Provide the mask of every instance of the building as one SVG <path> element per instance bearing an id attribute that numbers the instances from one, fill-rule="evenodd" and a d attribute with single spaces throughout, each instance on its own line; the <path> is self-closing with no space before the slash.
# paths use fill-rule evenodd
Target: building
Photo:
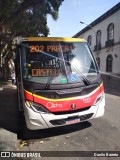
<path id="1" fill-rule="evenodd" d="M 91 47 L 91 48 L 93 51 L 99 66 L 101 71 L 110 74 L 120 75 L 120 1 L 119 3 L 105 13 L 90 24 L 86 26 L 86 27 L 72 37 L 80 37 L 86 39 Z"/>

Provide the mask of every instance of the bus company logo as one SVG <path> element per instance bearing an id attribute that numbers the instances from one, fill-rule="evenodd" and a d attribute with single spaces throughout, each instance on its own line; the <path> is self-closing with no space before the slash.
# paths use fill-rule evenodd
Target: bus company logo
<path id="1" fill-rule="evenodd" d="M 49 102 L 46 104 L 46 107 L 50 109 L 53 108 L 60 108 L 64 106 L 61 104 Z"/>
<path id="2" fill-rule="evenodd" d="M 76 109 L 76 105 L 74 103 L 71 105 L 71 109 Z"/>
<path id="3" fill-rule="evenodd" d="M 86 103 L 92 102 L 91 101 L 91 97 L 85 97 L 87 98 L 83 98 L 83 102 Z"/>

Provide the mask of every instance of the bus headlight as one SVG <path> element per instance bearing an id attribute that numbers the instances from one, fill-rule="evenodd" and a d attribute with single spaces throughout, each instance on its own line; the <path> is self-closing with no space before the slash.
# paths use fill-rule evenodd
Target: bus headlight
<path id="1" fill-rule="evenodd" d="M 98 105 L 102 100 L 104 96 L 104 92 L 103 92 L 99 94 L 96 99 L 94 103 L 94 105 Z"/>
<path id="2" fill-rule="evenodd" d="M 30 101 L 26 101 L 27 108 L 28 107 L 29 107 L 33 109 L 35 111 L 43 113 L 49 113 L 49 111 L 40 104 L 35 103 Z"/>

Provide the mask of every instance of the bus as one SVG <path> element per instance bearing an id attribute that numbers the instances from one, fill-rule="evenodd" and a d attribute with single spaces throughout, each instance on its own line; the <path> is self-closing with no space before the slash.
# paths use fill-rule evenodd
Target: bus
<path id="1" fill-rule="evenodd" d="M 35 37 L 30 37 L 26 38 L 22 38 L 17 45 L 16 50 L 16 74 L 18 93 L 19 109 L 24 115 L 27 128 L 31 130 L 37 130 L 47 128 L 57 127 L 67 125 L 74 124 L 96 118 L 104 115 L 105 101 L 104 88 L 103 83 L 96 61 L 88 44 L 84 39 L 76 38 L 69 38 Z"/>

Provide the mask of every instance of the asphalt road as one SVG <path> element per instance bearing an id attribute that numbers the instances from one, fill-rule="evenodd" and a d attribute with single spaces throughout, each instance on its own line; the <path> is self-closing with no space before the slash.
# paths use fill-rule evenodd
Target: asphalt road
<path id="1" fill-rule="evenodd" d="M 32 140 L 26 140 L 27 144 L 26 146 L 20 145 L 21 141 L 17 139 L 17 135 L 16 134 L 18 133 L 20 139 L 19 131 L 18 128 L 19 128 L 18 124 L 22 125 L 17 122 L 19 122 L 18 117 L 19 117 L 17 107 L 17 102 L 16 89 L 12 87 L 10 89 L 9 87 L 0 92 L 0 146 L 0 150 L 7 150 L 7 146 L 9 145 L 10 150 L 27 151 L 120 151 L 120 97 L 114 95 L 106 94 L 106 107 L 105 114 L 103 117 L 96 119 L 91 120 L 88 122 L 81 123 L 64 127 L 54 128 L 50 129 L 42 130 L 35 132 L 36 136 L 32 133 L 26 135 Z M 106 160 L 109 159 L 114 160 L 112 159 L 118 159 L 113 157 L 112 158 L 104 157 L 105 158 L 93 157 L 89 158 L 84 158 L 84 159 L 92 159 L 96 160 L 98 159 L 102 159 Z M 57 157 L 56 159 L 75 159 L 73 160 L 83 159 L 83 158 L 79 157 L 72 157 L 70 158 L 68 154 L 68 157 L 64 158 Z M 52 160 L 53 158 L 52 157 L 48 158 L 42 157 L 42 159 L 48 160 Z M 22 124 L 22 119 L 21 122 Z M 3 146 L 4 143 L 4 148 Z"/>
<path id="2" fill-rule="evenodd" d="M 16 148 L 17 137 L 18 123 L 18 111 L 16 106 L 17 102 L 17 94 L 15 86 L 10 85 L 10 83 L 5 83 L 0 91 L 0 151 L 5 151 L 9 150 L 10 151 L 14 151 Z"/>

